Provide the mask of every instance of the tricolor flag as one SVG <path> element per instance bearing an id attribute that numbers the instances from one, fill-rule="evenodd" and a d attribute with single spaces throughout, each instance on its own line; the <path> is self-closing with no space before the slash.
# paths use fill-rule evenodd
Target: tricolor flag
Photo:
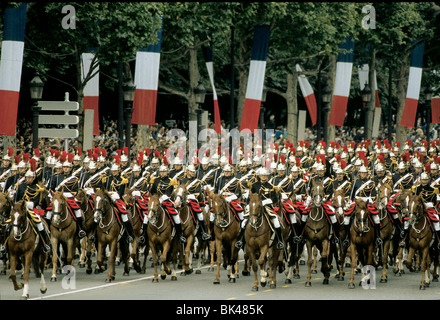
<path id="1" fill-rule="evenodd" d="M 299 74 L 298 79 L 301 91 L 304 97 L 309 113 L 312 123 L 313 126 L 316 125 L 317 119 L 317 105 L 315 96 L 312 88 L 309 82 L 304 74 L 300 74 L 302 73 L 302 69 L 300 68 L 299 64 L 296 64 L 296 69 Z"/>
<path id="2" fill-rule="evenodd" d="M 22 3 L 18 8 L 5 8 L 3 37 L 1 50 L 0 73 L 0 135 L 5 135 L 14 136 L 16 132 L 17 117 L 22 68 L 23 58 L 25 29 L 26 17 L 26 3 Z"/>
<path id="3" fill-rule="evenodd" d="M 267 57 L 270 26 L 256 26 L 254 29 L 254 34 L 253 43 L 249 73 L 244 105 L 241 123 L 240 130 L 248 129 L 252 132 L 258 128 L 258 122 L 260 113 L 261 99 L 264 85 L 266 61 Z"/>
<path id="4" fill-rule="evenodd" d="M 94 118 L 93 135 L 100 135 L 99 128 L 99 65 L 92 66 L 92 63 L 97 63 L 95 57 L 94 53 L 83 53 L 81 57 L 81 77 L 82 81 L 86 78 L 92 67 L 92 72 L 93 76 L 86 84 L 84 88 L 83 109 L 89 109 L 94 110 Z"/>
<path id="5" fill-rule="evenodd" d="M 158 84 L 159 76 L 160 56 L 163 22 L 158 34 L 158 40 L 157 44 L 151 45 L 144 49 L 139 50 L 136 54 L 136 60 L 134 81 L 136 87 L 133 105 L 132 124 L 155 125 L 156 117 L 156 108 Z"/>
<path id="6" fill-rule="evenodd" d="M 338 54 L 336 69 L 336 73 L 335 84 L 333 94 L 333 99 L 328 124 L 338 126 L 343 126 L 345 117 L 351 83 L 354 49 L 355 43 L 347 37 L 345 42 L 338 46 L 339 48 L 347 50 L 347 53 L 343 54 Z"/>
<path id="7" fill-rule="evenodd" d="M 406 97 L 405 104 L 400 124 L 402 126 L 412 128 L 414 127 L 417 110 L 418 101 L 420 92 L 422 75 L 422 71 L 424 48 L 424 43 L 421 43 L 414 48 L 411 53 L 410 63 L 408 84 Z"/>
<path id="8" fill-rule="evenodd" d="M 214 83 L 214 75 L 212 53 L 213 53 L 212 48 L 212 37 L 211 35 L 211 39 L 209 42 L 209 46 L 204 46 L 203 48 L 203 52 L 207 69 L 209 76 L 213 92 L 214 110 L 214 120 L 215 128 L 214 128 L 217 134 L 221 134 L 221 119 L 219 109 L 218 100 Z"/>

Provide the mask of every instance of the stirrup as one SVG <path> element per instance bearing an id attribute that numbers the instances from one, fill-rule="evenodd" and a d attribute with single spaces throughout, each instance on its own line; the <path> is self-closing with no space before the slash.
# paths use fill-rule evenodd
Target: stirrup
<path id="1" fill-rule="evenodd" d="M 46 244 L 43 246 L 43 252 L 45 253 L 49 253 L 51 250 L 50 246 Z"/>
<path id="2" fill-rule="evenodd" d="M 383 243 L 383 241 L 379 236 L 376 240 L 376 245 L 382 245 Z"/>
<path id="3" fill-rule="evenodd" d="M 78 233 L 79 238 L 81 239 L 85 237 L 86 236 L 86 232 L 85 231 L 81 229 Z"/>
<path id="4" fill-rule="evenodd" d="M 294 236 L 293 238 L 293 242 L 296 243 L 300 243 L 302 240 L 304 238 L 300 235 L 301 236 Z"/>
<path id="5" fill-rule="evenodd" d="M 277 244 L 277 249 L 280 250 L 284 249 L 285 247 L 283 242 L 282 241 L 278 241 Z"/>
<path id="6" fill-rule="evenodd" d="M 347 238 L 342 242 L 344 243 L 342 243 L 344 247 L 349 247 L 350 246 L 350 242 L 348 238 Z"/>
<path id="7" fill-rule="evenodd" d="M 202 240 L 206 241 L 211 239 L 211 235 L 205 232 L 202 232 Z"/>
<path id="8" fill-rule="evenodd" d="M 179 241 L 181 244 L 185 244 L 187 241 L 185 237 L 183 236 L 179 236 Z"/>
<path id="9" fill-rule="evenodd" d="M 0 253 L 2 254 L 6 253 L 6 246 L 2 245 L 0 245 Z"/>
<path id="10" fill-rule="evenodd" d="M 235 247 L 238 249 L 242 249 L 243 247 L 243 242 L 241 240 L 237 240 L 235 244 Z"/>

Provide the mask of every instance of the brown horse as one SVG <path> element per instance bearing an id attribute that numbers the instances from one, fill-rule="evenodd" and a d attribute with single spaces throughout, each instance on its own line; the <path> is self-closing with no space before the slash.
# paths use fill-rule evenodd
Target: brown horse
<path id="1" fill-rule="evenodd" d="M 135 237 L 134 242 L 133 240 L 130 256 L 133 262 L 133 267 L 137 273 L 145 273 L 146 269 L 146 263 L 147 255 L 149 248 L 145 248 L 146 252 L 144 258 L 143 267 L 141 268 L 139 257 L 140 246 L 139 241 L 142 232 L 143 222 L 143 211 L 137 199 L 137 196 L 133 196 L 134 189 L 129 189 L 127 188 L 125 193 L 122 198 L 127 205 L 128 210 L 128 216 L 132 224 Z M 123 275 L 128 275 L 127 273 Z"/>
<path id="2" fill-rule="evenodd" d="M 180 218 L 182 222 L 182 232 L 187 241 L 183 247 L 177 243 L 173 247 L 173 263 L 175 263 L 178 255 L 180 256 L 180 260 L 184 270 L 181 275 L 189 274 L 193 272 L 192 265 L 192 256 L 194 248 L 193 248 L 195 241 L 195 233 L 197 222 L 196 217 L 192 214 L 191 210 L 191 206 L 188 202 L 187 195 L 188 197 L 188 192 L 183 184 L 176 187 L 172 198 L 175 198 L 174 195 L 180 197 L 181 201 L 181 205 L 178 209 Z"/>
<path id="3" fill-rule="evenodd" d="M 1 192 L 0 195 L 0 246 L 4 246 L 6 251 L 6 243 L 7 239 L 6 232 L 7 220 L 9 219 L 11 210 L 13 205 L 13 201 L 8 193 Z M 3 267 L 0 271 L 0 275 L 6 275 L 7 266 L 8 258 L 7 251 L 0 257 L 3 262 Z"/>
<path id="4" fill-rule="evenodd" d="M 94 202 L 91 196 L 90 197 L 84 189 L 79 189 L 76 197 L 79 203 L 84 215 L 84 221 L 83 226 L 87 236 L 81 239 L 81 254 L 79 267 L 84 269 L 86 261 L 87 263 L 86 273 L 91 275 L 92 271 L 92 260 L 91 258 L 93 247 L 95 244 L 96 236 L 95 238 L 97 224 L 94 219 Z"/>
<path id="5" fill-rule="evenodd" d="M 249 220 L 246 227 L 245 233 L 246 251 L 249 255 L 249 260 L 254 273 L 254 280 L 252 288 L 253 291 L 258 291 L 259 287 L 258 286 L 259 283 L 257 273 L 260 269 L 260 283 L 262 287 L 266 286 L 268 274 L 267 274 L 265 266 L 267 261 L 269 261 L 269 279 L 271 288 L 276 288 L 276 268 L 278 260 L 272 252 L 270 259 L 268 258 L 271 234 L 271 230 L 268 219 L 265 215 L 265 210 L 261 202 L 260 194 L 249 193 Z"/>
<path id="6" fill-rule="evenodd" d="M 74 255 L 76 247 L 79 245 L 79 238 L 77 232 L 77 226 L 73 212 L 69 211 L 67 200 L 62 192 L 51 192 L 52 200 L 52 213 L 50 229 L 52 246 L 53 246 L 52 261 L 53 267 L 52 271 L 51 282 L 57 282 L 57 269 L 58 251 L 59 245 L 61 245 L 66 255 L 66 261 L 65 265 L 69 266 L 73 266 Z"/>
<path id="7" fill-rule="evenodd" d="M 382 273 L 380 281 L 382 283 L 386 283 L 388 277 L 387 275 L 388 257 L 392 249 L 392 244 L 393 237 L 398 238 L 393 225 L 392 219 L 389 214 L 387 208 L 388 203 L 392 193 L 392 187 L 388 184 L 382 184 L 379 188 L 377 193 L 376 206 L 379 212 L 380 226 L 380 235 L 383 242 L 382 246 L 379 250 L 379 264 L 382 264 Z M 391 255 L 394 256 L 397 254 L 398 247 L 393 249 L 396 254 Z M 397 242 L 394 243 L 397 245 Z"/>
<path id="8" fill-rule="evenodd" d="M 338 271 L 336 278 L 340 281 L 344 280 L 345 273 L 344 269 L 347 256 L 348 246 L 348 236 L 346 232 L 344 220 L 350 217 L 346 217 L 347 203 L 346 191 L 343 189 L 338 189 L 334 191 L 332 201 L 332 205 L 335 209 L 335 214 L 337 219 L 339 223 L 333 226 L 338 228 L 340 238 L 343 243 L 335 244 L 331 244 L 331 253 L 335 256 L 336 264 Z"/>
<path id="9" fill-rule="evenodd" d="M 308 255 L 307 266 L 308 270 L 307 279 L 304 286 L 311 287 L 311 270 L 313 261 L 312 249 L 314 245 L 319 250 L 321 257 L 321 271 L 324 276 L 323 284 L 329 284 L 330 268 L 328 261 L 330 243 L 329 238 L 330 224 L 326 217 L 322 204 L 324 200 L 324 189 L 322 184 L 312 182 L 312 204 L 304 230 L 306 242 L 306 246 Z"/>
<path id="10" fill-rule="evenodd" d="M 45 264 L 48 254 L 43 252 L 41 239 L 37 235 L 34 224 L 28 216 L 27 211 L 26 202 L 22 200 L 13 205 L 10 216 L 12 225 L 12 229 L 9 235 L 8 240 L 11 267 L 10 272 L 10 276 L 15 290 L 23 289 L 22 299 L 29 299 L 29 280 L 30 270 L 32 263 L 36 273 L 40 272 L 40 292 L 44 294 L 47 290 L 44 275 L 44 270 Z M 23 257 L 24 269 L 23 275 L 24 285 L 17 283 L 16 274 L 16 268 L 19 257 Z"/>
<path id="11" fill-rule="evenodd" d="M 211 202 L 211 208 L 215 216 L 214 231 L 215 235 L 216 257 L 217 266 L 216 277 L 213 283 L 218 285 L 220 282 L 220 266 L 223 254 L 224 265 L 227 266 L 229 281 L 235 283 L 238 272 L 236 269 L 236 263 L 238 259 L 238 249 L 234 247 L 238 237 L 239 229 L 239 221 L 235 217 L 229 205 L 222 195 L 214 194 L 213 192 L 210 194 Z"/>
<path id="12" fill-rule="evenodd" d="M 163 270 L 161 274 L 161 279 L 164 280 L 168 274 L 169 276 L 173 271 L 167 266 L 168 255 L 171 248 L 173 227 L 171 221 L 167 216 L 165 210 L 160 203 L 158 195 L 151 195 L 148 204 L 148 216 L 149 222 L 147 230 L 149 243 L 153 258 L 154 271 L 154 275 L 152 282 L 156 283 L 159 282 L 157 268 L 159 260 L 159 252 L 161 252 L 160 260 L 162 265 Z M 172 275 L 174 280 L 175 274 Z"/>
<path id="13" fill-rule="evenodd" d="M 95 211 L 94 218 L 97 222 L 97 230 L 96 234 L 97 238 L 97 269 L 95 269 L 95 273 L 99 273 L 105 270 L 103 263 L 107 246 L 109 246 L 109 253 L 110 251 L 108 273 L 105 282 L 110 282 L 115 280 L 115 263 L 118 246 L 118 238 L 122 228 L 119 219 L 118 214 L 113 206 L 111 197 L 107 191 L 101 189 L 96 191 L 95 195 L 94 204 Z M 128 264 L 128 244 L 125 239 L 121 239 L 119 248 L 122 254 L 122 260 L 126 262 L 124 272 L 127 272 Z"/>
<path id="14" fill-rule="evenodd" d="M 409 204 L 410 209 L 408 222 L 411 227 L 409 234 L 408 245 L 409 243 L 409 250 L 407 260 L 407 268 L 411 271 L 415 271 L 412 265 L 414 256 L 417 251 L 421 258 L 421 280 L 420 289 L 423 290 L 427 287 L 429 287 L 430 281 L 430 276 L 429 271 L 431 263 L 431 258 L 429 250 L 431 242 L 433 238 L 433 231 L 431 228 L 429 219 L 426 214 L 423 199 L 421 196 L 414 196 L 411 197 Z"/>
<path id="15" fill-rule="evenodd" d="M 355 270 L 359 261 L 364 267 L 373 265 L 375 235 L 374 226 L 366 202 L 364 202 L 362 198 L 356 199 L 353 215 L 353 220 L 350 231 L 351 245 L 350 244 L 351 258 L 351 277 L 348 286 L 351 290 L 355 288 L 354 279 Z"/>

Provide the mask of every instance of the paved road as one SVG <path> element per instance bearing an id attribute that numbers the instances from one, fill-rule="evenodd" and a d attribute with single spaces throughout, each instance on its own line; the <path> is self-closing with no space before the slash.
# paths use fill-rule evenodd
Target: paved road
<path id="1" fill-rule="evenodd" d="M 65 274 L 58 275 L 58 282 L 50 282 L 50 271 L 45 272 L 48 291 L 42 295 L 39 290 L 39 280 L 32 274 L 30 284 L 30 300 L 157 300 L 208 301 L 212 300 L 229 301 L 247 301 L 314 300 L 435 300 L 440 299 L 440 283 L 434 282 L 425 290 L 419 290 L 421 274 L 417 272 L 411 273 L 405 268 L 405 273 L 400 277 L 396 277 L 391 273 L 387 283 L 379 283 L 380 270 L 377 271 L 376 289 L 360 287 L 361 275 L 356 275 L 356 289 L 348 289 L 348 278 L 350 274 L 349 269 L 344 281 L 339 281 L 334 277 L 336 272 L 332 271 L 329 285 L 322 285 L 323 278 L 321 273 L 312 276 L 312 287 L 305 288 L 305 281 L 307 270 L 305 265 L 300 267 L 300 279 L 296 279 L 290 284 L 285 284 L 285 273 L 277 274 L 278 283 L 276 289 L 264 288 L 260 287 L 258 292 L 251 291 L 253 276 L 240 276 L 235 283 L 228 282 L 226 271 L 221 267 L 221 283 L 217 285 L 212 284 L 216 273 L 209 270 L 208 266 L 202 266 L 200 274 L 181 275 L 178 269 L 176 281 L 172 281 L 169 276 L 164 280 L 159 279 L 159 283 L 152 283 L 153 270 L 148 260 L 146 274 L 139 274 L 132 270 L 129 276 L 122 276 L 123 269 L 122 265 L 117 267 L 115 282 L 105 283 L 106 273 L 87 275 L 85 269 L 75 266 L 75 276 L 68 285 Z M 0 276 L 0 300 L 19 300 L 23 291 L 14 291 L 8 274 Z M 239 263 L 240 271 L 243 265 L 242 258 Z"/>

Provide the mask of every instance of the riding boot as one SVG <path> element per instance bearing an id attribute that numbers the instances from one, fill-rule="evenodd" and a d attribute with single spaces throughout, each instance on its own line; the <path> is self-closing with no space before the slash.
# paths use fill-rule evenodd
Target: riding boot
<path id="1" fill-rule="evenodd" d="M 380 235 L 380 224 L 375 224 L 374 226 L 376 237 L 376 245 L 381 245 L 383 242 Z"/>
<path id="2" fill-rule="evenodd" d="M 48 231 L 44 226 L 44 229 L 42 230 L 37 229 L 38 232 L 42 241 L 43 241 L 43 251 L 46 253 L 50 252 L 51 246 L 51 239 Z"/>
<path id="3" fill-rule="evenodd" d="M 127 241 L 128 243 L 132 243 L 133 242 L 135 237 L 133 227 L 130 220 L 128 220 L 124 222 L 123 223 L 127 233 Z"/>
<path id="4" fill-rule="evenodd" d="M 4 236 L 3 239 L 7 239 L 9 237 L 10 231 L 12 227 L 12 224 L 8 223 L 5 228 L 4 232 Z M 5 245 L 2 243 L 0 243 L 0 254 L 5 254 L 7 250 Z"/>
<path id="5" fill-rule="evenodd" d="M 284 249 L 284 243 L 282 233 L 281 227 L 277 227 L 279 228 L 275 228 L 275 233 L 277 240 L 277 249 L 280 250 Z"/>
<path id="6" fill-rule="evenodd" d="M 440 230 L 437 230 L 435 231 L 436 237 L 435 241 L 437 241 L 437 248 L 440 249 Z"/>
<path id="7" fill-rule="evenodd" d="M 210 241 L 214 241 L 215 240 L 215 236 L 214 227 L 215 223 L 214 221 L 210 221 L 210 234 L 211 238 Z"/>
<path id="8" fill-rule="evenodd" d="M 142 245 L 146 244 L 148 236 L 147 230 L 148 230 L 147 226 L 148 226 L 147 224 L 143 224 L 142 228 L 142 232 L 139 238 L 139 243 Z"/>
<path id="9" fill-rule="evenodd" d="M 235 242 L 235 247 L 238 249 L 243 249 L 244 247 L 244 239 L 245 227 L 240 226 L 240 228 L 236 243 Z"/>
<path id="10" fill-rule="evenodd" d="M 82 217 L 77 217 L 77 223 L 79 230 L 78 235 L 80 239 L 84 238 L 86 236 L 86 232 L 84 230 L 84 225 L 83 227 L 84 221 Z"/>
<path id="11" fill-rule="evenodd" d="M 400 234 L 401 240 L 399 244 L 399 247 L 405 247 L 406 242 L 406 238 L 409 231 L 409 229 L 403 229 Z"/>
<path id="12" fill-rule="evenodd" d="M 306 223 L 302 221 L 296 224 L 296 237 L 294 237 L 294 241 L 295 243 L 299 243 L 303 240 L 303 236 L 302 234 Z"/>
<path id="13" fill-rule="evenodd" d="M 180 243 L 184 244 L 186 243 L 186 239 L 183 235 L 181 224 L 175 224 L 176 232 Z"/>
<path id="14" fill-rule="evenodd" d="M 339 227 L 339 223 L 337 222 L 332 224 L 334 238 L 333 239 L 335 244 L 338 244 L 340 241 Z"/>
<path id="15" fill-rule="evenodd" d="M 343 242 L 343 246 L 345 247 L 349 247 L 350 245 L 350 225 L 344 225 L 345 234 L 345 238 Z"/>
<path id="16" fill-rule="evenodd" d="M 204 220 L 199 220 L 199 224 L 201 229 L 202 236 L 202 240 L 207 241 L 211 239 L 211 235 L 207 232 L 207 229 L 206 224 Z"/>

